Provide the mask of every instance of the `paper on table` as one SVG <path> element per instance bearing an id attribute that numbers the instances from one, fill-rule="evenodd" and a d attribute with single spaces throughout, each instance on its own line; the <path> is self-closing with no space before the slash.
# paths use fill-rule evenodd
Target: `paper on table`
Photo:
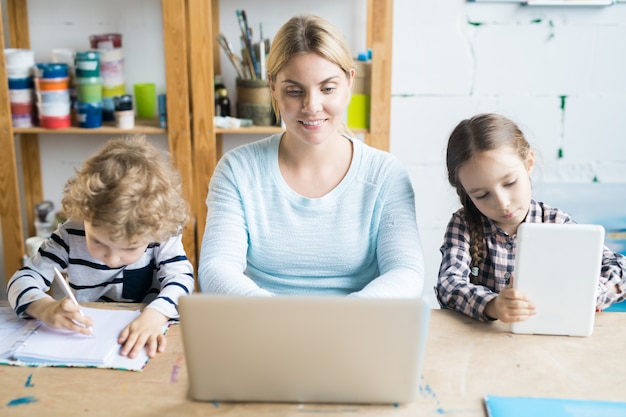
<path id="1" fill-rule="evenodd" d="M 22 344 L 25 339 L 39 326 L 39 322 L 35 320 L 26 320 L 18 318 L 14 311 L 10 308 L 0 308 L 0 358 L 8 356 L 15 350 L 17 346 Z"/>
<path id="2" fill-rule="evenodd" d="M 10 346 L 19 346 L 13 350 L 13 354 L 0 352 L 0 363 L 15 365 L 32 365 L 78 367 L 93 367 L 137 371 L 142 370 L 149 358 L 145 348 L 133 359 L 118 354 L 120 346 L 116 341 L 122 329 L 142 313 L 138 310 L 106 309 L 87 308 L 83 307 L 83 312 L 94 320 L 94 337 L 50 328 L 35 320 L 18 319 L 22 324 L 17 324 L 0 314 L 0 332 L 4 329 L 7 333 L 13 328 Z M 168 325 L 164 325 L 163 332 L 166 333 Z M 39 326 L 34 331 L 32 326 Z"/>
<path id="3" fill-rule="evenodd" d="M 26 362 L 48 363 L 47 362 L 99 365 L 107 364 L 118 351 L 120 346 L 117 342 L 117 338 L 125 326 L 141 314 L 136 310 L 123 310 L 83 308 L 85 315 L 90 316 L 94 322 L 94 336 L 89 336 L 64 330 L 50 328 L 45 325 L 40 326 L 26 341 L 23 345 L 17 348 L 13 358 Z"/>

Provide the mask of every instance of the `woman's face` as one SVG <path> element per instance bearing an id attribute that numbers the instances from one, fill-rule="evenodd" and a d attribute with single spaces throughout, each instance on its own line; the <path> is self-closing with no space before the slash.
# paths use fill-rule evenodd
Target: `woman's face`
<path id="1" fill-rule="evenodd" d="M 319 144 L 337 133 L 344 120 L 345 111 L 350 99 L 350 91 L 354 74 L 353 69 L 348 78 L 340 67 L 315 53 L 306 53 L 293 56 L 274 80 L 269 82 L 272 94 L 278 105 L 282 119 L 286 126 L 287 135 L 295 137 L 308 144 Z"/>

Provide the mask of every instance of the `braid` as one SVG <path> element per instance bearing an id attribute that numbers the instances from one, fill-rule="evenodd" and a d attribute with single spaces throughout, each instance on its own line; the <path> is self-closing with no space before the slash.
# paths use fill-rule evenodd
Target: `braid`
<path id="1" fill-rule="evenodd" d="M 482 259 L 482 255 L 484 248 L 484 231 L 482 225 L 482 219 L 480 214 L 466 193 L 462 201 L 464 208 L 463 213 L 468 227 L 468 231 L 470 238 L 470 250 L 471 262 L 470 266 L 471 270 L 470 275 L 470 282 L 475 283 L 479 269 L 479 266 Z"/>

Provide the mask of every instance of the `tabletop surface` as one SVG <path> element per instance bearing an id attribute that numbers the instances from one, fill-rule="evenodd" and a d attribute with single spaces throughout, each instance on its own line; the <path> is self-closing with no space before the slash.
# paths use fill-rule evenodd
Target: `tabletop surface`
<path id="1" fill-rule="evenodd" d="M 597 313 L 593 336 L 587 337 L 512 335 L 503 323 L 482 323 L 448 310 L 432 310 L 419 399 L 413 403 L 385 405 L 193 402 L 188 397 L 187 365 L 184 356 L 180 327 L 174 324 L 168 332 L 167 351 L 150 360 L 142 372 L 81 368 L 0 366 L 0 416 L 73 416 L 81 414 L 92 416 L 255 416 L 336 416 L 340 414 L 355 414 L 366 416 L 458 416 L 463 417 L 486 416 L 483 401 L 484 395 L 529 396 L 593 400 L 624 401 L 626 397 L 626 363 L 623 359 L 626 342 L 626 313 Z"/>

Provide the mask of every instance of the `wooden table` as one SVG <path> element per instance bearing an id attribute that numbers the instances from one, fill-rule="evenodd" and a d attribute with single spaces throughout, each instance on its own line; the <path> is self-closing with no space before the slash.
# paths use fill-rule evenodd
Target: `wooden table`
<path id="1" fill-rule="evenodd" d="M 486 394 L 622 401 L 626 400 L 626 313 L 598 313 L 593 335 L 588 338 L 547 336 L 512 335 L 502 323 L 481 323 L 450 311 L 433 310 L 419 398 L 415 403 L 396 405 L 355 405 L 195 402 L 189 400 L 186 366 L 179 326 L 175 325 L 168 331 L 168 351 L 149 361 L 143 372 L 135 372 L 97 369 L 0 366 L 0 416 L 137 416 L 256 416 L 335 416 L 339 415 L 380 416 L 452 416 L 469 417 L 486 415 L 482 400 Z"/>

